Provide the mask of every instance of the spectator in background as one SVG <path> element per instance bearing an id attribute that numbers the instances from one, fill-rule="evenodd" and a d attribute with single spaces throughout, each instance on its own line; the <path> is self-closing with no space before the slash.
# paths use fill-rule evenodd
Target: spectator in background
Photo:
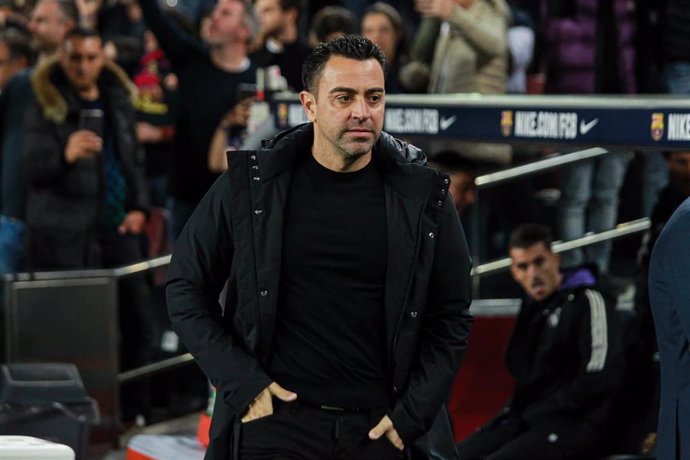
<path id="1" fill-rule="evenodd" d="M 131 93 L 133 86 L 122 69 L 106 62 L 101 39 L 96 32 L 75 28 L 66 39 L 59 59 L 46 61 L 36 69 L 31 79 L 36 98 L 27 109 L 26 146 L 28 194 L 27 209 L 29 268 L 33 270 L 96 268 L 111 268 L 138 262 L 145 258 L 143 237 L 149 205 L 143 167 L 143 156 L 135 137 L 135 117 Z M 142 274 L 119 279 L 120 357 L 122 370 L 142 365 L 149 359 L 152 322 L 146 278 Z M 137 391 L 123 396 L 123 416 L 125 420 L 140 414 L 146 416 L 150 403 L 145 393 Z M 87 121 L 86 114 L 101 115 Z"/>
<path id="2" fill-rule="evenodd" d="M 208 152 L 213 134 L 223 116 L 237 103 L 237 89 L 241 83 L 255 83 L 255 70 L 247 55 L 248 46 L 255 31 L 255 26 L 251 12 L 241 0 L 221 0 L 211 14 L 206 45 L 197 38 L 186 33 L 169 17 L 163 14 L 156 0 L 139 0 L 146 23 L 155 36 L 172 65 L 173 70 L 178 77 L 179 103 L 175 125 L 175 134 L 169 186 L 172 241 L 174 241 L 199 201 L 218 175 L 208 170 Z"/>
<path id="3" fill-rule="evenodd" d="M 30 81 L 31 71 L 27 69 L 17 74 L 7 85 L 2 94 L 0 137 L 2 141 L 0 155 L 0 184 L 2 188 L 0 194 L 1 213 L 0 218 L 0 273 L 15 273 L 25 270 L 26 250 L 25 246 L 26 224 L 26 189 L 24 147 L 26 136 L 24 117 L 27 105 L 32 103 L 35 97 Z M 79 23 L 79 14 L 76 6 L 71 0 L 39 0 L 31 13 L 29 24 L 33 44 L 38 53 L 38 63 L 44 62 L 57 53 L 67 33 Z"/>
<path id="4" fill-rule="evenodd" d="M 310 46 L 300 37 L 298 23 L 303 7 L 303 0 L 256 0 L 254 8 L 259 21 L 259 31 L 257 39 L 254 45 L 256 49 L 251 53 L 250 58 L 257 68 L 265 68 L 276 65 L 280 68 L 281 75 L 286 78 L 289 88 L 298 93 L 302 89 L 301 74 L 302 63 L 310 51 Z"/>
<path id="5" fill-rule="evenodd" d="M 644 34 L 637 43 L 644 42 L 637 46 L 642 49 L 642 57 L 646 59 L 638 70 L 644 83 L 648 83 L 644 89 L 653 93 L 664 92 L 676 95 L 690 95 L 690 0 L 664 0 L 661 1 L 642 3 L 641 8 L 644 16 L 641 27 Z M 643 215 L 650 216 L 657 198 L 657 193 L 666 186 L 669 180 L 666 162 L 660 152 L 644 152 Z M 654 74 L 651 62 L 655 58 L 658 62 L 658 72 Z M 647 12 L 643 7 L 647 7 Z"/>
<path id="6" fill-rule="evenodd" d="M 27 24 L 28 9 L 32 6 L 28 2 L 9 0 L 0 0 L 0 29 L 11 27 L 16 27 L 25 28 Z"/>
<path id="7" fill-rule="evenodd" d="M 407 62 L 407 44 L 403 20 L 399 13 L 389 4 L 377 1 L 366 8 L 361 21 L 361 35 L 371 40 L 381 48 L 387 58 L 389 65 L 386 78 L 386 93 L 391 94 L 405 92 L 399 81 L 398 76 L 401 66 Z"/>
<path id="8" fill-rule="evenodd" d="M 424 23 L 430 21 L 442 21 L 437 37 L 430 34 L 423 38 L 435 40 L 434 55 L 430 71 L 429 92 L 439 94 L 477 92 L 483 94 L 505 94 L 508 68 L 507 30 L 510 19 L 510 11 L 504 0 L 414 0 L 418 11 L 425 16 L 420 27 L 428 27 Z M 466 157 L 474 161 L 498 164 L 508 164 L 511 160 L 511 147 L 505 144 L 469 143 L 456 143 L 452 146 Z M 435 150 L 441 150 L 448 147 L 439 142 Z"/>
<path id="9" fill-rule="evenodd" d="M 475 164 L 459 155 L 456 151 L 445 151 L 437 154 L 431 159 L 429 165 L 449 176 L 450 182 L 449 192 L 451 193 L 457 211 L 463 222 L 466 233 L 468 229 L 466 222 L 468 218 L 469 211 L 475 200 L 476 187 L 475 182 L 477 172 L 477 168 Z"/>
<path id="10" fill-rule="evenodd" d="M 507 30 L 510 19 L 510 11 L 504 0 L 416 0 L 417 10 L 431 20 L 435 18 L 442 21 L 440 33 L 436 40 L 434 59 L 432 63 L 429 92 L 442 94 L 476 92 L 484 94 L 500 94 L 505 92 L 508 65 Z"/>
<path id="11" fill-rule="evenodd" d="M 313 17 L 309 29 L 309 43 L 312 48 L 320 43 L 326 41 L 348 34 L 356 33 L 358 20 L 355 15 L 344 7 L 338 6 L 327 6 L 320 9 Z"/>
<path id="12" fill-rule="evenodd" d="M 535 26 L 534 21 L 526 11 L 519 8 L 512 2 L 508 2 L 511 12 L 511 22 L 508 31 L 507 41 L 509 52 L 509 74 L 506 86 L 506 92 L 513 94 L 523 94 L 527 92 L 527 71 L 532 62 L 535 45 Z"/>
<path id="13" fill-rule="evenodd" d="M 551 94 L 627 94 L 636 92 L 634 68 L 635 15 L 633 3 L 626 0 L 601 1 L 591 0 L 565 0 L 558 2 L 542 0 L 543 65 L 546 70 L 545 92 Z M 600 232 L 613 228 L 617 220 L 619 194 L 630 158 L 630 152 L 614 151 L 598 159 L 578 163 L 563 170 L 561 176 L 561 197 L 558 217 L 560 238 L 566 241 L 582 237 L 587 231 Z M 608 281 L 611 245 L 608 241 L 564 253 L 562 259 L 564 267 L 575 267 L 586 263 L 594 265 L 602 278 L 602 283 Z"/>
<path id="14" fill-rule="evenodd" d="M 606 436 L 612 402 L 622 375 L 621 338 L 615 321 L 613 305 L 607 302 L 596 288 L 594 275 L 587 268 L 561 273 L 559 255 L 551 251 L 552 236 L 549 228 L 536 224 L 524 224 L 510 233 L 509 254 L 512 260 L 511 274 L 527 295 L 520 309 L 506 354 L 507 366 L 515 381 L 512 397 L 507 406 L 493 419 L 468 438 L 457 444 L 462 460 L 491 459 L 515 459 L 548 460 L 564 458 L 581 459 L 599 457 Z"/>
<path id="15" fill-rule="evenodd" d="M 69 0 L 39 0 L 31 13 L 29 24 L 29 29 L 32 35 L 32 44 L 38 52 L 38 62 L 39 64 L 46 59 L 56 54 L 63 42 L 65 35 L 76 26 L 79 24 L 80 18 L 79 11 L 75 3 Z"/>
<path id="16" fill-rule="evenodd" d="M 106 1 L 101 4 L 101 0 L 78 0 L 78 5 L 83 5 L 80 10 L 92 9 L 96 5 L 101 5 L 96 12 L 91 13 L 94 19 L 92 29 L 97 29 L 103 41 L 107 57 L 124 69 L 131 79 L 138 69 L 140 59 L 144 52 L 145 39 L 144 34 L 146 30 L 140 7 L 135 0 L 126 0 Z"/>
<path id="17" fill-rule="evenodd" d="M 177 77 L 172 71 L 171 65 L 152 33 L 148 31 L 144 34 L 146 51 L 141 59 L 139 72 L 134 76 L 134 82 L 138 89 L 136 100 L 137 114 L 137 139 L 143 145 L 146 155 L 146 174 L 152 206 L 164 208 L 167 192 L 168 177 L 173 150 L 174 126 L 177 98 Z"/>
<path id="18" fill-rule="evenodd" d="M 29 44 L 29 40 L 26 36 L 14 29 L 9 28 L 0 31 L 0 95 L 11 78 L 19 72 L 27 67 L 32 60 L 32 54 Z"/>

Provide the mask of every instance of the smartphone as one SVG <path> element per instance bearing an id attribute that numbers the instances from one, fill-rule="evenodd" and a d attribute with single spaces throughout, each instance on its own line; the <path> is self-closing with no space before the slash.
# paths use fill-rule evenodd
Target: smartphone
<path id="1" fill-rule="evenodd" d="M 103 120 L 104 114 L 101 109 L 84 109 L 80 111 L 79 120 L 79 130 L 88 130 L 93 132 L 97 135 L 102 138 L 103 136 Z"/>

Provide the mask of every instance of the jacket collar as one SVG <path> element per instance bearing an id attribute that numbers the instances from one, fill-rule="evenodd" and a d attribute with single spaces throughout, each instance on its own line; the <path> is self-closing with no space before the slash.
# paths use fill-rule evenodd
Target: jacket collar
<path id="1" fill-rule="evenodd" d="M 64 122 L 74 103 L 73 98 L 64 89 L 68 84 L 61 68 L 57 57 L 53 57 L 38 66 L 31 76 L 31 82 L 38 102 L 45 118 L 55 123 L 60 124 Z M 121 68 L 115 64 L 107 61 L 99 78 L 99 86 L 104 82 L 113 83 L 123 87 L 134 101 L 136 88 Z"/>
<path id="2" fill-rule="evenodd" d="M 418 148 L 397 139 L 387 133 L 382 132 L 373 149 L 373 158 L 384 173 L 387 183 L 403 195 L 413 199 L 424 198 L 415 193 L 428 178 L 419 172 L 426 163 L 427 158 L 423 151 Z M 262 146 L 266 153 L 258 158 L 262 181 L 268 181 L 286 171 L 290 170 L 299 156 L 310 153 L 313 142 L 313 123 L 306 123 L 277 134 L 275 137 L 263 141 Z"/>

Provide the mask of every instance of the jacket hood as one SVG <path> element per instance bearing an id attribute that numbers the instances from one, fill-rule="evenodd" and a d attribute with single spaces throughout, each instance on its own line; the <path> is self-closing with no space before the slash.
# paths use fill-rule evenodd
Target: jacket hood
<path id="1" fill-rule="evenodd" d="M 70 106 L 65 96 L 57 86 L 55 77 L 58 72 L 63 76 L 58 57 L 54 57 L 47 60 L 36 68 L 31 77 L 31 82 L 38 102 L 45 118 L 55 123 L 59 124 L 64 122 L 69 112 Z M 110 81 L 122 87 L 129 94 L 132 101 L 136 98 L 136 88 L 122 69 L 114 63 L 107 61 L 106 62 L 99 78 L 99 85 L 103 81 Z"/>

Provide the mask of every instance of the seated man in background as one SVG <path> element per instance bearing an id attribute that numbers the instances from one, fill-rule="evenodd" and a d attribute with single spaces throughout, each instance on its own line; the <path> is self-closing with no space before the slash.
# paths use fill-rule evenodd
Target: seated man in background
<path id="1" fill-rule="evenodd" d="M 507 352 L 507 365 L 515 381 L 512 398 L 502 412 L 471 436 L 458 444 L 461 459 L 531 459 L 594 458 L 601 451 L 613 400 L 622 372 L 620 337 L 614 318 L 614 312 L 594 286 L 596 280 L 589 270 L 581 269 L 570 272 L 560 272 L 560 256 L 551 251 L 552 236 L 549 228 L 536 224 L 524 224 L 512 232 L 509 243 L 509 253 L 512 260 L 511 274 L 527 295 L 519 313 Z"/>

